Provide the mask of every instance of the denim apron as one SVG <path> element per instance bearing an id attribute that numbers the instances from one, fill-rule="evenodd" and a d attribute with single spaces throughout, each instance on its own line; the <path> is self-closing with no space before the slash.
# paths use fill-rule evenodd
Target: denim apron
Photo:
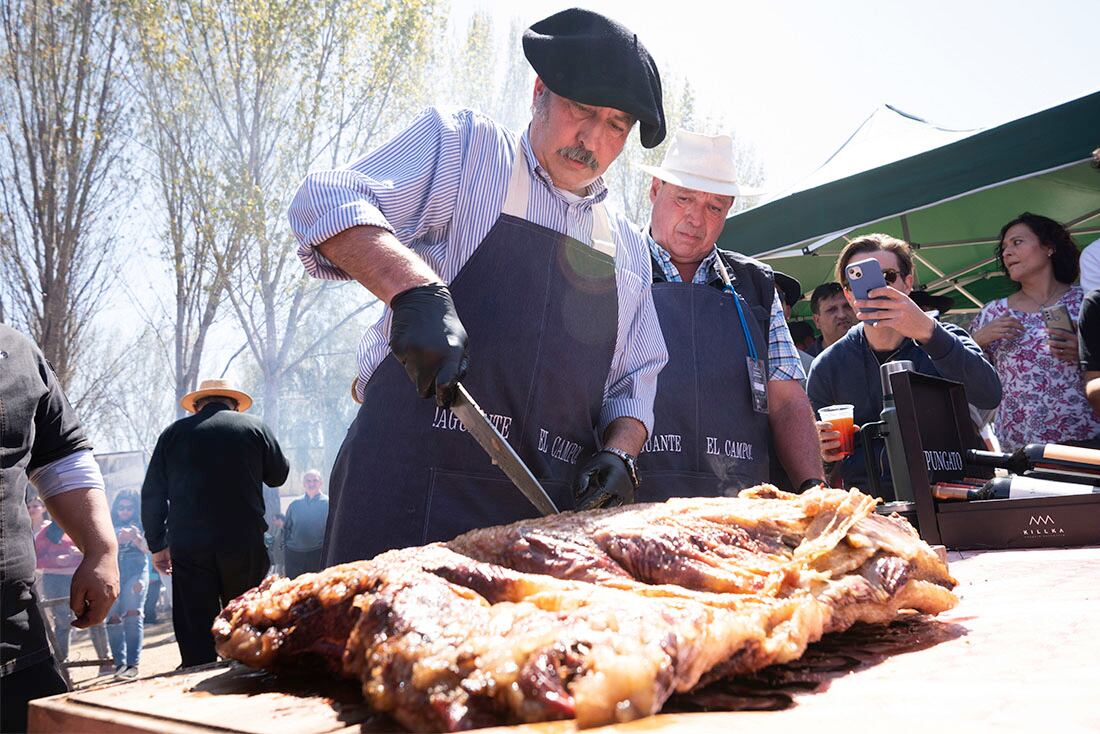
<path id="1" fill-rule="evenodd" d="M 449 286 L 467 334 L 471 368 L 463 383 L 562 510 L 574 507 L 570 483 L 576 470 L 597 448 L 596 431 L 617 336 L 618 309 L 613 242 L 604 206 L 594 205 L 593 246 L 525 220 L 531 178 L 522 146 L 517 149 L 502 214 Z M 330 483 L 330 504 L 324 550 L 325 565 L 369 558 L 386 550 L 448 539 L 469 530 L 537 516 L 537 512 L 450 411 L 418 396 L 403 367 L 391 353 L 379 365 L 365 387 L 363 402 L 337 456 Z"/>
<path id="2" fill-rule="evenodd" d="M 641 484 L 635 498 L 639 502 L 663 501 L 671 497 L 734 496 L 741 490 L 768 480 L 770 427 L 767 414 L 755 412 L 749 386 L 747 330 L 759 355 L 767 355 L 767 311 L 753 296 L 755 289 L 747 277 L 734 280 L 735 294 L 706 285 L 689 283 L 655 283 L 651 289 L 670 359 L 658 377 L 654 429 L 636 460 Z M 734 299 L 740 299 L 744 321 L 739 316 Z"/>

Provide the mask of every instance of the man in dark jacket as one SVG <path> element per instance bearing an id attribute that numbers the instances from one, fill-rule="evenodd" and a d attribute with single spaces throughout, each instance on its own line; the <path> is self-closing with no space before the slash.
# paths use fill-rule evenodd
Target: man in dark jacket
<path id="1" fill-rule="evenodd" d="M 257 418 L 242 414 L 252 403 L 251 397 L 221 380 L 205 380 L 198 390 L 183 397 L 180 404 L 193 415 L 176 421 L 161 434 L 152 456 L 142 490 L 142 518 L 146 537 L 157 571 L 173 575 L 173 624 L 184 668 L 215 661 L 216 655 L 210 629 L 214 618 L 228 601 L 261 582 L 270 566 L 264 542 L 265 523 L 262 485 L 282 486 L 290 468 L 273 433 Z"/>
<path id="2" fill-rule="evenodd" d="M 973 339 L 962 328 L 935 320 L 908 297 L 913 287 L 913 260 L 908 243 L 886 235 L 870 234 L 851 241 L 840 255 L 837 266 L 838 277 L 860 323 L 815 358 L 807 383 L 807 392 L 815 411 L 830 405 L 853 404 L 856 426 L 879 420 L 883 405 L 879 367 L 889 361 L 910 360 L 917 372 L 963 383 L 969 403 L 982 410 L 995 408 L 1001 399 L 1001 385 L 995 370 Z M 853 453 L 845 457 L 839 450 L 840 436 L 827 422 L 818 422 L 821 456 L 834 483 L 869 492 L 867 462 L 861 441 L 856 440 Z M 888 286 L 870 291 L 871 302 L 856 300 L 848 286 L 846 265 L 870 257 L 878 260 Z M 883 499 L 894 499 L 883 443 L 877 439 L 871 449 L 871 462 L 881 478 Z M 867 308 L 879 309 L 868 314 Z"/>
<path id="3" fill-rule="evenodd" d="M 286 576 L 294 578 L 303 573 L 320 571 L 322 567 L 322 549 L 329 505 L 328 496 L 322 493 L 323 480 L 320 472 L 313 468 L 303 474 L 304 495 L 291 503 L 287 509 L 284 530 L 281 537 L 285 550 Z"/>

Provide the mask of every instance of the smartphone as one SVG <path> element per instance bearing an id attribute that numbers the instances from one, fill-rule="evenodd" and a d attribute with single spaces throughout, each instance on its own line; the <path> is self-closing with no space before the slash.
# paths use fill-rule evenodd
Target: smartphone
<path id="1" fill-rule="evenodd" d="M 869 300 L 869 291 L 887 286 L 880 263 L 872 257 L 855 262 L 849 263 L 845 268 L 850 289 L 857 300 Z M 880 310 L 873 308 L 867 308 L 862 311 L 869 314 Z M 871 324 L 876 324 L 876 321 L 870 321 Z"/>
<path id="2" fill-rule="evenodd" d="M 1067 307 L 1063 304 L 1059 303 L 1054 305 L 1042 308 L 1041 312 L 1045 325 L 1049 328 L 1057 328 L 1076 333 L 1075 325 L 1070 315 Z"/>

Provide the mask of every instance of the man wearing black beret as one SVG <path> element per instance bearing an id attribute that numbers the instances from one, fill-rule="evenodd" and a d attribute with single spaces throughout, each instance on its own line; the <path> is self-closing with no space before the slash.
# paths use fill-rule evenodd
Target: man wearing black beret
<path id="1" fill-rule="evenodd" d="M 643 146 L 659 145 L 666 132 L 657 64 L 632 31 L 597 13 L 572 8 L 535 23 L 523 36 L 524 52 L 536 72 L 530 126 L 517 135 L 475 111 L 431 109 L 394 138 L 345 168 L 309 174 L 288 212 L 306 270 L 319 279 L 356 279 L 389 306 L 363 338 L 353 392 L 362 405 L 331 472 L 325 564 L 368 558 L 388 549 L 450 538 L 469 529 L 523 519 L 536 511 L 490 461 L 449 409 L 460 379 L 562 509 L 633 500 L 633 461 L 651 430 L 656 377 L 668 357 L 649 291 L 650 265 L 646 246 L 628 220 L 608 208 L 602 175 L 622 150 L 637 124 Z"/>

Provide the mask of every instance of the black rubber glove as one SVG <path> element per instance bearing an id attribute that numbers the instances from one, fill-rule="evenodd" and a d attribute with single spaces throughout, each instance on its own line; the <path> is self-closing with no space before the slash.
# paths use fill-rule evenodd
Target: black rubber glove
<path id="1" fill-rule="evenodd" d="M 449 289 L 443 284 L 430 284 L 409 289 L 393 297 L 390 304 L 393 312 L 389 344 L 395 356 L 404 367 L 421 397 L 426 398 L 435 394 L 438 406 L 447 407 L 453 402 L 458 383 L 465 375 L 468 365 L 467 334 L 457 314 Z"/>
<path id="2" fill-rule="evenodd" d="M 577 510 L 587 510 L 633 503 L 635 492 L 635 487 L 629 472 L 622 458 L 611 453 L 601 451 L 592 456 L 580 469 L 574 482 L 574 497 Z"/>

